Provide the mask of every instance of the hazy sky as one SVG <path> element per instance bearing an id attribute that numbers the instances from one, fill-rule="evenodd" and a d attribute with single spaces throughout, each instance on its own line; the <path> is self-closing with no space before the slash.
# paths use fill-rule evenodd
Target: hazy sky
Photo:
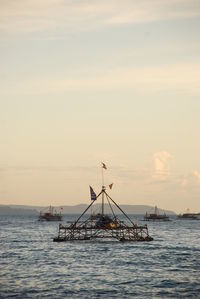
<path id="1" fill-rule="evenodd" d="M 107 164 L 108 169 L 105 173 L 106 184 L 113 182 L 113 190 L 109 193 L 118 203 L 129 204 L 147 204 L 182 212 L 189 208 L 191 212 L 200 212 L 200 0 L 97 0 L 86 1 L 70 0 L 0 0 L 0 134 L 1 138 L 0 153 L 0 204 L 58 205 L 70 205 L 89 202 L 89 184 L 99 193 L 101 185 L 101 161 Z"/>

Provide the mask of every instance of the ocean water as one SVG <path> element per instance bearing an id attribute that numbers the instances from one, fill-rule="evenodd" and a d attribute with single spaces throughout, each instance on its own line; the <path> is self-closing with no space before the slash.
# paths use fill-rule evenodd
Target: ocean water
<path id="1" fill-rule="evenodd" d="M 150 235 L 155 239 L 151 242 L 131 243 L 92 241 L 80 241 L 57 243 L 53 242 L 53 237 L 57 236 L 58 228 L 58 222 L 38 222 L 36 216 L 0 216 L 0 298 L 200 298 L 200 221 L 190 220 L 178 220 L 174 218 L 171 222 L 148 223 Z M 64 221 L 73 220 L 75 216 L 64 216 Z"/>

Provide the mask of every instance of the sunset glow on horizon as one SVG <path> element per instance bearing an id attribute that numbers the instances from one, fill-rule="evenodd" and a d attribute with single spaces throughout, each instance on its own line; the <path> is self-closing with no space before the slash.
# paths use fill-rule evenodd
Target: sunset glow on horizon
<path id="1" fill-rule="evenodd" d="M 122 204 L 149 205 L 182 213 L 188 208 L 193 212 L 200 212 L 200 87 L 200 2 L 193 0 L 175 0 L 109 1 L 20 0 L 15 2 L 2 0 L 0 6 L 1 77 L 0 84 L 0 131 L 1 139 L 0 172 L 0 204 L 42 205 L 73 205 L 90 202 L 89 185 L 98 193 L 101 188 L 102 161 L 106 164 L 105 177 L 106 186 L 114 182 L 113 189 L 109 191 L 117 202 Z"/>

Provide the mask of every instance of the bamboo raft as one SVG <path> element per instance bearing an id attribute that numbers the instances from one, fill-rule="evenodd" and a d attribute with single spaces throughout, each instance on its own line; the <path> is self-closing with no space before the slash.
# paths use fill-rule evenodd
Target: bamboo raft
<path id="1" fill-rule="evenodd" d="M 112 239 L 123 242 L 133 241 L 137 242 L 152 241 L 153 239 L 149 234 L 147 224 L 141 226 L 134 223 L 124 211 L 120 207 L 108 194 L 106 190 L 105 186 L 102 186 L 102 190 L 85 210 L 78 218 L 78 219 L 69 225 L 59 224 L 58 236 L 53 239 L 54 242 L 58 242 L 73 241 L 77 240 L 81 241 L 85 240 L 102 239 Z M 96 200 L 101 196 L 102 200 L 102 205 L 101 212 L 95 218 L 91 215 L 86 215 L 86 213 L 92 206 Z M 121 221 L 115 213 L 112 204 L 125 216 L 125 221 Z M 104 210 L 104 201 L 107 200 L 111 212 L 109 215 L 105 215 Z M 87 216 L 86 220 L 82 221 L 83 215 Z"/>

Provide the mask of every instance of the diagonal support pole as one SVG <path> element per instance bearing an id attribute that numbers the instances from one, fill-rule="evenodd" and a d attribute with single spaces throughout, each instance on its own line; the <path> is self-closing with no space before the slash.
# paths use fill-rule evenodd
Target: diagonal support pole
<path id="1" fill-rule="evenodd" d="M 72 226 L 73 227 L 75 227 L 77 223 L 81 218 L 94 203 L 95 201 L 94 199 L 92 202 L 84 211 L 74 223 Z M 102 190 L 97 196 L 96 199 L 102 194 Z"/>
<path id="2" fill-rule="evenodd" d="M 106 192 L 107 191 L 104 191 L 105 193 L 108 197 L 117 207 L 124 215 L 128 220 L 129 218 L 129 220 L 132 224 L 134 227 L 135 225 L 132 221 L 128 216 L 119 206 Z"/>

